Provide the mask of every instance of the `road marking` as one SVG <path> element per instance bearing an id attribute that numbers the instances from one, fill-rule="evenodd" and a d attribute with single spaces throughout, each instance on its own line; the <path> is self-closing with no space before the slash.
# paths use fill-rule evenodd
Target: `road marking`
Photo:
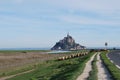
<path id="1" fill-rule="evenodd" d="M 109 58 L 108 55 L 109 54 L 106 55 L 110 61 L 111 62 L 114 64 L 115 64 L 116 67 L 120 69 L 120 66 L 114 63 L 114 61 Z"/>

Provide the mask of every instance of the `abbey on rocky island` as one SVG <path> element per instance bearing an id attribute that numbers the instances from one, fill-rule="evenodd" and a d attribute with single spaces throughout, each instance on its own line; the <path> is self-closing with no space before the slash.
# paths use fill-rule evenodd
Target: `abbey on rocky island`
<path id="1" fill-rule="evenodd" d="M 65 38 L 61 40 L 54 45 L 51 49 L 52 50 L 76 50 L 85 49 L 85 46 L 83 46 L 77 43 L 75 43 L 75 41 L 69 34 L 68 32 L 67 37 L 63 37 Z"/>

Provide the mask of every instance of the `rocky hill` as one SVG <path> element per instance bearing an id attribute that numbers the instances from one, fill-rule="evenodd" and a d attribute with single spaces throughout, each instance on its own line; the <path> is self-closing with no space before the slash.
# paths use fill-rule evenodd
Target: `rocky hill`
<path id="1" fill-rule="evenodd" d="M 77 43 L 75 43 L 75 41 L 68 33 L 67 37 L 63 37 L 65 38 L 61 40 L 54 45 L 51 49 L 52 50 L 75 50 L 84 49 L 85 47 Z"/>

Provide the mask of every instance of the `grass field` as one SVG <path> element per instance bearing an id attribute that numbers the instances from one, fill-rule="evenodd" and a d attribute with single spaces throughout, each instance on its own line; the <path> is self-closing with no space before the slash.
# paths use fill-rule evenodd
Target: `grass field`
<path id="1" fill-rule="evenodd" d="M 22 69 L 16 70 L 12 73 L 14 74 L 21 72 L 25 70 L 26 71 L 32 69 L 34 69 L 34 71 L 17 76 L 7 80 L 75 80 L 79 74 L 81 74 L 84 68 L 86 61 L 90 59 L 89 58 L 94 54 L 92 53 L 87 54 L 89 55 L 82 56 L 78 58 L 69 59 L 67 60 L 59 61 L 55 60 L 59 57 L 57 56 L 63 56 L 73 54 L 79 53 L 79 51 L 75 52 L 70 53 L 72 52 L 69 53 L 71 54 L 65 53 L 59 54 L 49 54 L 49 56 L 50 58 L 50 55 L 52 55 L 52 58 L 49 60 L 44 61 L 41 63 L 30 65 L 22 68 L 20 67 Z M 9 75 L 9 74 L 13 72 L 11 72 L 8 74 L 6 73 L 8 72 L 4 72 L 3 75 Z M 47 54 L 48 55 L 47 53 L 44 57 L 45 59 Z M 31 53 L 30 51 L 29 55 Z M 25 54 L 27 53 L 22 53 Z M 35 52 L 34 53 L 35 55 Z"/>

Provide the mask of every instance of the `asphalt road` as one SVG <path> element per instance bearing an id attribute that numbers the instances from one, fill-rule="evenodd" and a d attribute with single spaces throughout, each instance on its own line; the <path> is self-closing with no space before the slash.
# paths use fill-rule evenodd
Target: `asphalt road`
<path id="1" fill-rule="evenodd" d="M 110 52 L 108 55 L 108 56 L 116 65 L 120 66 L 120 51 L 112 51 L 114 52 Z"/>

